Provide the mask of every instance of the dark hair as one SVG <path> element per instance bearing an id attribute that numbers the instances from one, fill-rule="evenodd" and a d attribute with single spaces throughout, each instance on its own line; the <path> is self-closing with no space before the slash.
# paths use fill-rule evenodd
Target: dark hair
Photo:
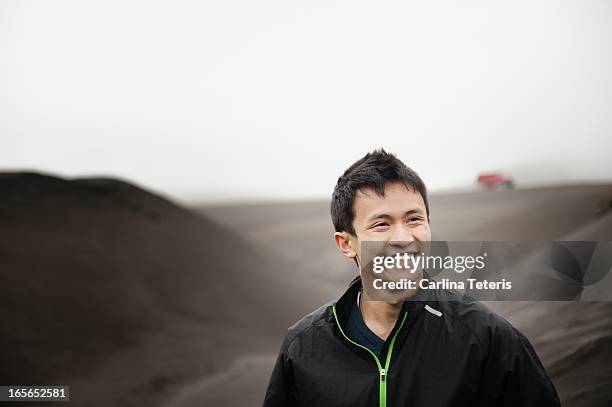
<path id="1" fill-rule="evenodd" d="M 330 211 L 335 230 L 339 232 L 346 231 L 355 237 L 355 231 L 353 226 L 354 212 L 353 207 L 356 191 L 365 188 L 373 189 L 379 196 L 384 197 L 384 189 L 387 184 L 393 182 L 401 182 L 408 188 L 420 193 L 424 201 L 429 218 L 429 207 L 425 185 L 417 173 L 407 166 L 393 154 L 387 152 L 382 148 L 368 153 L 349 167 L 338 180 L 333 192 Z"/>

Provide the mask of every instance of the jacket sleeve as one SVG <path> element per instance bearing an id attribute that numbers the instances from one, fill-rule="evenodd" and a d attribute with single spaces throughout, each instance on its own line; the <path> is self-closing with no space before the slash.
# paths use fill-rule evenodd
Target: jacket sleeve
<path id="1" fill-rule="evenodd" d="M 560 402 L 554 385 L 550 379 L 529 340 L 520 332 L 508 323 L 507 326 L 497 327 L 490 340 L 488 356 L 484 363 L 483 382 L 480 394 L 480 406 L 491 406 L 560 407 Z"/>
<path id="2" fill-rule="evenodd" d="M 288 353 L 290 341 L 288 334 L 283 341 L 272 372 L 264 399 L 263 407 L 294 407 L 298 406 L 293 372 L 293 365 Z"/>

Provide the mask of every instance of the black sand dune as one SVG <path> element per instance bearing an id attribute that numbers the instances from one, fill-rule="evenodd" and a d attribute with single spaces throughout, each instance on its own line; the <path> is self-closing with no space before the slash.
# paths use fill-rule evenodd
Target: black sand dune
<path id="1" fill-rule="evenodd" d="M 163 198 L 122 181 L 107 179 L 68 180 L 31 173 L 1 174 L 0 179 L 0 318 L 0 383 L 29 384 L 70 384 L 74 406 L 257 406 L 261 402 L 274 358 L 286 327 L 307 312 L 341 293 L 356 271 L 353 264 L 336 253 L 332 238 L 327 202 L 233 206 L 187 210 Z M 436 195 L 431 197 L 433 236 L 438 239 L 612 239 L 610 204 L 612 186 L 602 185 Z M 567 406 L 603 406 L 612 404 L 612 360 L 612 303 L 490 303 L 526 333 L 537 348 Z"/>
<path id="2" fill-rule="evenodd" d="M 0 250 L 2 261 L 0 276 L 0 361 L 0 384 L 71 384 L 73 399 L 77 405 L 148 405 L 180 383 L 219 369 L 246 351 L 269 350 L 270 338 L 276 338 L 292 320 L 286 316 L 307 312 L 311 304 L 298 295 L 301 291 L 286 272 L 283 262 L 261 253 L 239 236 L 158 196 L 121 181 L 106 179 L 67 180 L 30 173 L 0 175 Z M 285 306 L 278 308 L 279 298 Z"/>

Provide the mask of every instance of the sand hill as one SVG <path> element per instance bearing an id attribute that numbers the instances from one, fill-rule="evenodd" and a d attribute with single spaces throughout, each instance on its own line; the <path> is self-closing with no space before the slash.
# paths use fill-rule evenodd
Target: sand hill
<path id="1" fill-rule="evenodd" d="M 286 327 L 308 311 L 340 294 L 357 270 L 337 254 L 330 236 L 331 226 L 326 202 L 210 207 L 191 210 L 128 183 L 112 179 L 64 179 L 32 173 L 0 174 L 0 250 L 2 254 L 1 284 L 0 383 L 70 384 L 74 406 L 259 406 L 276 352 Z M 490 192 L 439 194 L 431 197 L 432 225 L 435 239 L 612 239 L 611 186 L 601 185 Z M 612 352 L 612 303 L 494 303 L 490 304 L 524 331 L 535 345 L 556 384 L 566 406 L 600 406 L 612 404 Z"/>
<path id="2" fill-rule="evenodd" d="M 239 236 L 165 199 L 124 182 L 108 179 L 67 180 L 31 173 L 0 175 L 0 248 L 3 260 L 0 275 L 1 321 L 0 350 L 1 356 L 0 383 L 71 384 L 75 405 L 150 405 L 180 383 L 219 370 L 241 354 L 269 348 L 268 343 L 282 333 L 291 319 L 286 316 L 307 312 L 310 304 L 299 295 L 300 289 L 285 271 L 289 266 L 260 252 Z M 276 290 L 280 283 L 287 290 Z M 279 298 L 286 305 L 278 308 Z"/>

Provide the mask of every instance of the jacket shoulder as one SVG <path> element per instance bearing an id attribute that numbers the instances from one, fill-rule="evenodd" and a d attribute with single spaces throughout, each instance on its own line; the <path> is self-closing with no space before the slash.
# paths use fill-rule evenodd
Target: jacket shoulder
<path id="1" fill-rule="evenodd" d="M 498 338 L 506 338 L 510 340 L 524 340 L 523 335 L 506 319 L 481 302 L 469 296 L 464 295 L 451 291 L 444 292 L 444 300 L 442 306 L 458 324 L 462 325 L 474 335 L 483 346 L 487 345 L 491 339 Z"/>
<path id="2" fill-rule="evenodd" d="M 288 348 L 293 340 L 305 334 L 311 330 L 311 328 L 327 324 L 327 322 L 331 314 L 331 309 L 334 303 L 333 300 L 319 307 L 303 317 L 289 327 L 284 341 L 286 346 Z"/>

